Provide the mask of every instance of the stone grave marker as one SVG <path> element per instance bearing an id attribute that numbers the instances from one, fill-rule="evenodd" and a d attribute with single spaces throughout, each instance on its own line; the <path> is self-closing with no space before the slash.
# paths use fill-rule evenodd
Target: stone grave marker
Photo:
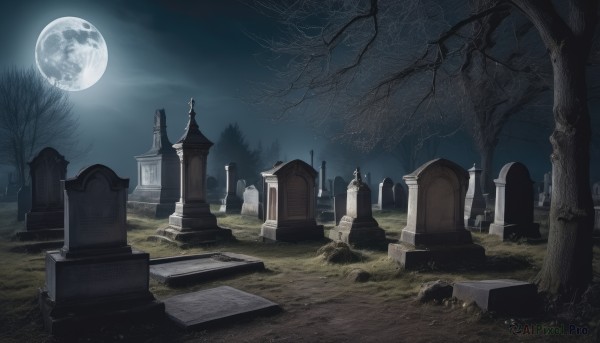
<path id="1" fill-rule="evenodd" d="M 175 211 L 169 218 L 169 226 L 158 229 L 155 238 L 188 245 L 210 243 L 223 240 L 228 240 L 232 238 L 231 230 L 219 227 L 215 215 L 210 212 L 210 207 L 206 200 L 206 182 L 207 156 L 213 143 L 200 132 L 199 127 L 195 119 L 196 114 L 194 110 L 195 100 L 190 100 L 189 120 L 183 135 L 174 146 L 180 159 L 180 174 L 181 196 L 175 207 Z"/>
<path id="2" fill-rule="evenodd" d="M 69 162 L 54 149 L 50 147 L 46 147 L 39 152 L 29 163 L 31 182 L 31 193 L 32 201 L 31 210 L 25 216 L 26 231 L 31 232 L 35 231 L 37 236 L 62 237 L 64 224 L 64 207 L 63 188 L 61 183 L 66 177 L 66 169 Z M 22 239 L 26 239 L 27 234 L 24 234 Z"/>
<path id="3" fill-rule="evenodd" d="M 552 173 L 551 171 L 544 174 L 544 185 L 542 193 L 539 194 L 539 198 L 538 205 L 540 207 L 548 207 L 550 206 L 551 198 L 551 189 L 552 177 Z"/>
<path id="4" fill-rule="evenodd" d="M 239 214 L 241 210 L 242 204 L 242 199 L 236 195 L 237 191 L 237 186 L 238 182 L 237 175 L 237 167 L 235 163 L 231 162 L 225 166 L 226 176 L 226 195 L 222 202 L 222 204 L 220 208 L 220 212 L 231 214 Z"/>
<path id="5" fill-rule="evenodd" d="M 226 252 L 214 252 L 201 254 L 160 258 L 150 260 L 150 276 L 154 279 L 169 286 L 179 286 L 195 282 L 212 280 L 222 276 L 227 276 L 242 272 L 255 271 L 264 270 L 264 265 L 262 261 L 251 256 Z"/>
<path id="6" fill-rule="evenodd" d="M 468 178 L 468 173 L 461 167 L 451 161 L 439 158 L 425 163 L 412 173 L 403 177 L 409 189 L 407 224 L 401 233 L 400 241 L 396 244 L 388 244 L 388 255 L 407 269 L 417 268 L 427 263 L 470 262 L 482 262 L 485 257 L 485 250 L 480 246 L 472 243 L 471 232 L 464 229 L 464 204 Z"/>
<path id="7" fill-rule="evenodd" d="M 161 218 L 167 217 L 175 211 L 175 204 L 179 199 L 180 195 L 179 172 L 179 159 L 176 152 L 168 138 L 166 128 L 166 115 L 164 109 L 155 110 L 154 119 L 153 141 L 151 149 L 141 155 L 135 156 L 138 167 L 138 185 L 129 196 L 129 200 L 127 204 L 129 210 L 136 213 L 152 217 Z"/>
<path id="8" fill-rule="evenodd" d="M 247 188 L 246 181 L 243 179 L 241 179 L 237 181 L 236 188 L 236 195 L 239 199 L 243 199 L 243 193 L 245 192 L 246 186 Z"/>
<path id="9" fill-rule="evenodd" d="M 126 203 L 129 180 L 120 178 L 108 167 L 97 164 L 84 169 L 75 177 L 64 182 L 65 196 L 65 240 L 63 248 L 58 251 L 47 251 L 46 256 L 46 288 L 40 292 L 40 304 L 46 329 L 53 334 L 67 333 L 87 325 L 99 327 L 102 321 L 119 319 L 126 320 L 133 315 L 136 319 L 161 317 L 164 311 L 164 305 L 156 300 L 149 290 L 149 254 L 134 250 L 127 244 L 126 221 Z"/>
<path id="10" fill-rule="evenodd" d="M 243 203 L 241 211 L 241 214 L 244 215 L 256 217 L 259 217 L 260 211 L 259 192 L 254 185 L 249 185 L 245 190 L 243 194 Z"/>
<path id="11" fill-rule="evenodd" d="M 336 176 L 334 179 L 333 184 L 333 188 L 332 192 L 334 196 L 338 195 L 339 194 L 343 194 L 347 192 L 348 183 L 340 176 Z"/>
<path id="12" fill-rule="evenodd" d="M 492 311 L 506 315 L 531 315 L 535 309 L 538 295 L 536 286 L 534 284 L 517 280 L 504 279 L 492 280 L 472 281 L 456 282 L 453 287 L 453 291 L 452 296 L 465 302 L 475 302 L 483 311 Z"/>
<path id="13" fill-rule="evenodd" d="M 347 188 L 347 196 L 346 213 L 340 220 L 339 225 L 330 230 L 329 237 L 331 240 L 344 242 L 357 247 L 385 247 L 386 242 L 385 231 L 379 227 L 377 222 L 372 215 L 371 196 L 369 187 L 362 180 L 359 167 L 354 173 L 355 177 L 350 183 Z"/>
<path id="14" fill-rule="evenodd" d="M 263 240 L 282 241 L 323 240 L 323 225 L 316 225 L 315 214 L 315 179 L 317 172 L 309 165 L 303 161 L 297 159 L 286 163 L 277 163 L 274 168 L 261 173 L 265 181 L 265 204 L 266 210 L 265 221 L 261 228 L 261 236 Z"/>
<path id="15" fill-rule="evenodd" d="M 394 200 L 394 207 L 399 209 L 406 210 L 407 208 L 407 199 L 406 192 L 403 186 L 399 183 L 395 183 L 392 189 Z"/>
<path id="16" fill-rule="evenodd" d="M 476 228 L 480 230 L 484 228 L 487 229 L 490 223 L 489 221 L 481 220 L 477 221 L 477 216 L 485 216 L 486 204 L 481 187 L 481 174 L 482 170 L 478 168 L 474 163 L 472 168 L 468 170 L 469 174 L 469 184 L 465 199 L 465 207 L 464 214 L 465 228 L 472 229 Z"/>
<path id="17" fill-rule="evenodd" d="M 167 316 L 179 326 L 187 329 L 198 328 L 213 324 L 217 322 L 232 322 L 236 321 L 241 317 L 254 317 L 257 315 L 271 313 L 280 310 L 277 304 L 266 299 L 249 293 L 244 292 L 228 286 L 220 286 L 220 287 L 189 293 L 174 296 L 164 300 Z"/>
<path id="18" fill-rule="evenodd" d="M 390 209 L 394 209 L 394 203 L 393 186 L 394 184 L 391 178 L 386 177 L 379 185 L 378 202 L 378 206 L 380 210 Z"/>
<path id="19" fill-rule="evenodd" d="M 489 234 L 497 235 L 503 239 L 507 239 L 513 237 L 525 237 L 540 238 L 539 224 L 533 222 L 534 210 L 533 205 L 534 199 L 533 182 L 530 178 L 529 172 L 525 165 L 518 162 L 512 162 L 503 166 L 499 174 L 498 178 L 494 180 L 496 187 L 496 199 L 494 221 L 490 226 Z"/>

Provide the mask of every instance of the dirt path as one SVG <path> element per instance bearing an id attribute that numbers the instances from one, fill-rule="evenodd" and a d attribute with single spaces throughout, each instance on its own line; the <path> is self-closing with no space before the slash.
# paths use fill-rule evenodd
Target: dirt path
<path id="1" fill-rule="evenodd" d="M 566 336 L 554 337 L 539 335 L 515 335 L 511 333 L 503 318 L 491 318 L 483 316 L 473 307 L 463 308 L 459 305 L 451 306 L 428 304 L 420 304 L 411 299 L 388 299 L 355 291 L 345 291 L 339 294 L 339 287 L 334 287 L 331 282 L 350 282 L 345 280 L 330 280 L 315 278 L 305 278 L 298 273 L 298 280 L 283 286 L 280 290 L 261 291 L 257 290 L 252 292 L 284 305 L 284 312 L 267 317 L 260 317 L 232 325 L 199 332 L 189 339 L 193 342 L 442 342 L 503 342 L 516 341 L 539 342 L 590 341 L 595 341 L 591 336 L 581 337 Z"/>

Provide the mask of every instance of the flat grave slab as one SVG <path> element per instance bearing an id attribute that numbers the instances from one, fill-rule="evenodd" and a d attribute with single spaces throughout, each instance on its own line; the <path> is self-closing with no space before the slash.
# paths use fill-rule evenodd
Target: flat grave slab
<path id="1" fill-rule="evenodd" d="M 150 276 L 159 282 L 172 286 L 183 285 L 192 282 L 210 280 L 224 275 L 228 275 L 241 272 L 264 270 L 264 265 L 262 261 L 251 256 L 226 252 L 215 252 L 202 254 L 183 256 L 160 258 L 150 260 Z"/>
<path id="2" fill-rule="evenodd" d="M 234 318 L 238 319 L 247 316 L 254 316 L 258 314 L 268 314 L 281 310 L 277 304 L 266 299 L 249 293 L 244 292 L 228 286 L 219 287 L 175 296 L 164 300 L 166 315 L 179 326 L 187 329 L 192 328 L 196 328 L 224 321 L 230 322 Z"/>
<path id="3" fill-rule="evenodd" d="M 455 283 L 453 287 L 453 296 L 463 301 L 470 302 L 475 302 L 482 310 L 489 311 L 493 311 L 504 314 L 525 315 L 533 311 L 537 302 L 537 288 L 534 284 L 522 281 L 509 279 L 500 279 L 498 280 L 468 281 Z"/>

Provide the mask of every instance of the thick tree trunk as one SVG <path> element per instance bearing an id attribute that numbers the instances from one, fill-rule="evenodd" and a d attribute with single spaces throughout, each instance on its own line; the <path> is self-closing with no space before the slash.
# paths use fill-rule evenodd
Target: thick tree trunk
<path id="1" fill-rule="evenodd" d="M 493 158 L 495 149 L 494 145 L 487 144 L 480 148 L 481 168 L 482 169 L 480 181 L 483 193 L 495 194 L 495 185 L 493 182 Z"/>
<path id="2" fill-rule="evenodd" d="M 550 50 L 550 57 L 552 61 L 554 74 L 554 109 L 555 129 L 550 138 L 553 149 L 551 157 L 552 167 L 552 193 L 549 220 L 549 233 L 547 251 L 543 266 L 536 279 L 540 291 L 546 291 L 552 294 L 571 296 L 579 296 L 592 279 L 592 245 L 593 209 L 589 179 L 591 130 L 587 101 L 585 71 L 585 59 L 588 53 L 572 41 L 562 41 Z"/>

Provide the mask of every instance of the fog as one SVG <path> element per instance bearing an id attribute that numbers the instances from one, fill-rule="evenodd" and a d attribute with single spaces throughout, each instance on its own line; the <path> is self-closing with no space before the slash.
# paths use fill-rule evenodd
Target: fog
<path id="1" fill-rule="evenodd" d="M 261 81 L 268 83 L 274 77 L 271 71 L 258 61 L 257 55 L 265 52 L 247 33 L 270 36 L 277 34 L 275 24 L 238 1 L 205 2 L 187 7 L 182 2 L 152 1 L 42 1 L 17 2 L 0 14 L 0 39 L 3 49 L 0 64 L 4 67 L 13 65 L 27 67 L 34 64 L 34 49 L 37 36 L 46 24 L 61 16 L 76 16 L 86 19 L 99 29 L 107 43 L 109 56 L 107 71 L 98 83 L 86 90 L 70 93 L 74 114 L 79 118 L 81 146 L 92 145 L 87 157 L 73 159 L 69 155 L 68 177 L 74 176 L 83 166 L 100 163 L 114 169 L 120 177 L 130 177 L 130 191 L 137 185 L 137 166 L 134 157 L 148 150 L 152 144 L 153 118 L 156 110 L 164 107 L 167 117 L 167 132 L 172 143 L 176 142 L 183 132 L 187 121 L 188 101 L 192 96 L 196 101 L 197 120 L 203 134 L 215 143 L 227 124 L 238 123 L 251 148 L 255 148 L 260 140 L 265 147 L 275 140 L 280 141 L 282 158 L 289 160 L 298 158 L 310 163 L 310 149 L 314 150 L 314 167 L 318 170 L 322 160 L 328 161 L 327 177 L 332 179 L 338 174 L 349 180 L 356 165 L 364 172 L 371 172 L 373 186 L 387 176 L 397 182 L 410 171 L 403 170 L 399 161 L 383 150 L 347 153 L 338 152 L 341 142 L 331 142 L 327 134 L 313 128 L 300 116 L 283 120 L 271 119 L 277 113 L 266 104 L 255 106 L 248 97 Z M 512 123 L 506 130 L 509 134 L 503 136 L 495 155 L 494 174 L 508 161 L 521 161 L 527 165 L 534 180 L 540 181 L 544 172 L 550 170 L 550 129 Z M 437 156 L 451 159 L 467 169 L 480 160 L 469 138 L 462 132 L 440 144 Z M 598 150 L 592 150 L 592 180 L 599 180 Z"/>

